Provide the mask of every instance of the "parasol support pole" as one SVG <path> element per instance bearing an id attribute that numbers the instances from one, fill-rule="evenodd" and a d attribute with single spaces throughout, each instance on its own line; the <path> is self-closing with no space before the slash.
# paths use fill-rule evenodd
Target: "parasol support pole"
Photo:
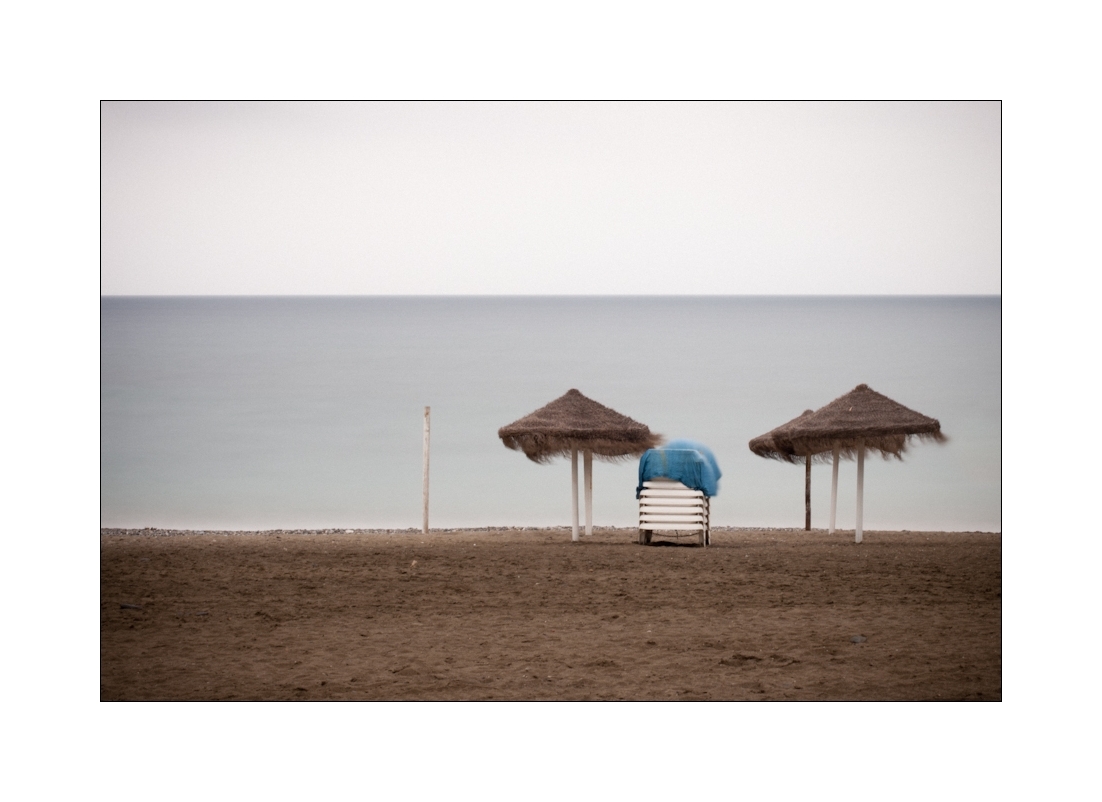
<path id="1" fill-rule="evenodd" d="M 810 531 L 811 527 L 811 455 L 806 456 L 805 479 L 805 531 Z"/>
<path id="2" fill-rule="evenodd" d="M 833 534 L 836 527 L 837 494 L 839 464 L 840 450 L 840 446 L 836 443 L 833 447 L 831 503 L 829 534 Z"/>
<path id="3" fill-rule="evenodd" d="M 855 543 L 861 543 L 863 536 L 863 488 L 864 468 L 865 448 L 864 441 L 859 441 L 857 460 L 857 480 L 856 513 Z"/>
<path id="4" fill-rule="evenodd" d="M 586 536 L 592 536 L 592 452 L 587 449 L 583 452 L 584 454 L 583 464 L 584 468 L 585 525 L 585 532 Z"/>
<path id="5" fill-rule="evenodd" d="M 578 454 L 576 448 L 571 448 L 571 476 L 572 498 L 572 540 L 577 542 L 580 538 L 579 531 L 578 479 Z"/>
<path id="6" fill-rule="evenodd" d="M 423 519 L 422 532 L 427 536 L 429 529 L 429 477 L 430 455 L 430 406 L 425 406 L 424 411 L 423 434 Z"/>

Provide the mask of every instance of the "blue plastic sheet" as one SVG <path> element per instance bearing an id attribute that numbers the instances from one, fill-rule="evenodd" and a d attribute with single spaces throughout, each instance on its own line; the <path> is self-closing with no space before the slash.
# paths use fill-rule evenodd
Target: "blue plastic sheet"
<path id="1" fill-rule="evenodd" d="M 700 490 L 710 497 L 718 494 L 718 481 L 722 474 L 713 453 L 706 447 L 694 441 L 680 439 L 672 441 L 663 447 L 646 451 L 640 459 L 639 468 L 639 482 L 636 496 L 640 497 L 644 482 L 658 478 L 665 478 L 678 481 L 693 489 Z"/>

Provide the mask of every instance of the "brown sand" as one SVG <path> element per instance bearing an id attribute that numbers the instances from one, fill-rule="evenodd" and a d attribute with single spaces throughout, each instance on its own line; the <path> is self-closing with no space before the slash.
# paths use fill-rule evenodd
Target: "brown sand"
<path id="1" fill-rule="evenodd" d="M 854 545 L 852 533 L 788 530 L 717 530 L 708 549 L 688 543 L 637 546 L 633 531 L 604 529 L 574 544 L 567 530 L 495 530 L 418 533 L 282 533 L 182 534 L 104 530 L 101 534 L 101 699 L 106 700 L 594 700 L 1001 700 L 1001 538 L 1000 534 L 866 532 L 864 544 Z"/>

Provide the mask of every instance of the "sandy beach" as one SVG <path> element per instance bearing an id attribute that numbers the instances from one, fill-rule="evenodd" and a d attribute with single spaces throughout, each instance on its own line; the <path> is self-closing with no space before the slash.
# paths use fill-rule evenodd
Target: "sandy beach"
<path id="1" fill-rule="evenodd" d="M 101 700 L 1001 700 L 1001 534 L 865 531 L 865 543 L 855 545 L 852 532 L 716 529 L 708 549 L 684 540 L 637 546 L 632 529 L 602 529 L 574 544 L 567 529 L 500 529 L 417 532 L 360 531 L 189 533 L 149 530 L 101 530 Z"/>

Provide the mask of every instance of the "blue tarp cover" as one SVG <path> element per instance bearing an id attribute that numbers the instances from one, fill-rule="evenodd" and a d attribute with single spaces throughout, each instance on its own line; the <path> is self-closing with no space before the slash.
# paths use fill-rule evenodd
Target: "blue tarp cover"
<path id="1" fill-rule="evenodd" d="M 666 478 L 680 482 L 690 488 L 703 491 L 709 498 L 718 494 L 718 481 L 722 474 L 711 450 L 697 442 L 686 440 L 674 440 L 663 447 L 646 451 L 640 459 L 639 468 L 639 482 L 636 495 L 639 499 L 645 481 L 657 478 Z"/>

